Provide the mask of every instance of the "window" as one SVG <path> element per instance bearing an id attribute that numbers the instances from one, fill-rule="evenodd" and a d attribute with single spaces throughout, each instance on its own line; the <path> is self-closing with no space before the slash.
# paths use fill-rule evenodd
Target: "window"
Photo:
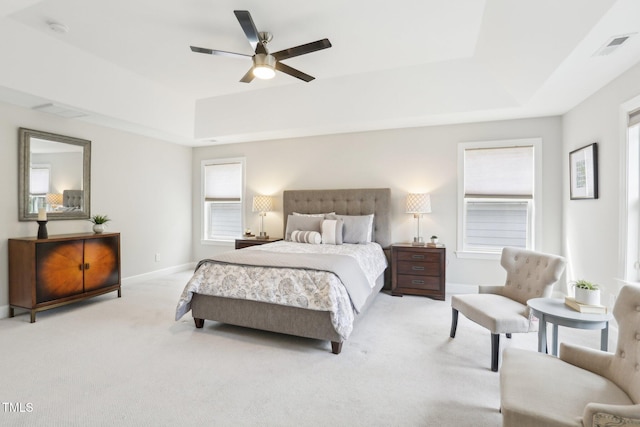
<path id="1" fill-rule="evenodd" d="M 459 144 L 458 162 L 459 169 L 458 254 L 463 256 L 477 254 L 499 254 L 504 246 L 509 246 L 533 249 L 535 224 L 534 217 L 536 201 L 540 198 L 536 195 L 537 166 L 541 143 L 539 139 L 464 143 Z"/>
<path id="2" fill-rule="evenodd" d="M 38 212 L 40 208 L 44 208 L 46 203 L 46 195 L 50 190 L 50 186 L 51 166 L 47 164 L 32 164 L 30 169 L 29 186 L 29 212 L 36 213 Z"/>
<path id="3" fill-rule="evenodd" d="M 623 240 L 626 242 L 624 268 L 624 280 L 631 282 L 640 282 L 640 109 L 630 113 L 628 118 L 627 139 L 627 151 L 626 208 L 626 231 L 623 236 Z"/>
<path id="4" fill-rule="evenodd" d="M 202 161 L 202 172 L 203 240 L 229 241 L 242 236 L 243 226 L 244 161 L 241 157 L 233 159 L 223 159 Z"/>

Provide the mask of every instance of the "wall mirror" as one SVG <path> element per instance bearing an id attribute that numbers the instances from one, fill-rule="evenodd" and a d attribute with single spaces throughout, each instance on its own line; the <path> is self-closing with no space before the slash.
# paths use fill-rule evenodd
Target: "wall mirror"
<path id="1" fill-rule="evenodd" d="M 48 220 L 79 219 L 88 219 L 90 215 L 90 187 L 91 141 L 29 129 L 19 128 L 19 221 L 37 220 L 40 211 L 44 210 Z"/>

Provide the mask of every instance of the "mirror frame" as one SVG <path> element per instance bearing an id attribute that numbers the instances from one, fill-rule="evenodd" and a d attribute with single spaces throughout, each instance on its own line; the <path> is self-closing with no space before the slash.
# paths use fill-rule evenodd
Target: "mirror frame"
<path id="1" fill-rule="evenodd" d="M 28 212 L 29 200 L 30 176 L 31 153 L 30 149 L 31 145 L 31 138 L 35 138 L 79 146 L 83 148 L 83 175 L 82 179 L 83 187 L 83 202 L 80 211 L 58 212 L 47 212 L 47 220 L 63 220 L 86 219 L 90 219 L 90 209 L 91 153 L 91 141 L 47 132 L 24 128 L 19 128 L 19 166 L 18 199 L 19 217 L 20 221 L 36 221 L 39 213 L 32 213 Z"/>

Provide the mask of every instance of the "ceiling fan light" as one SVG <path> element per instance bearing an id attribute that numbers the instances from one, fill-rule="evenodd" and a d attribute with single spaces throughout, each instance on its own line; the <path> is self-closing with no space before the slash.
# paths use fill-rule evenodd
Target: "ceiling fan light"
<path id="1" fill-rule="evenodd" d="M 270 79 L 274 77 L 275 73 L 274 69 L 267 66 L 260 66 L 258 67 L 254 67 L 253 72 L 254 76 L 260 79 Z"/>
<path id="2" fill-rule="evenodd" d="M 253 58 L 254 64 L 253 73 L 255 77 L 262 79 L 272 79 L 275 75 L 275 64 L 276 60 L 272 55 L 266 54 L 256 54 Z"/>

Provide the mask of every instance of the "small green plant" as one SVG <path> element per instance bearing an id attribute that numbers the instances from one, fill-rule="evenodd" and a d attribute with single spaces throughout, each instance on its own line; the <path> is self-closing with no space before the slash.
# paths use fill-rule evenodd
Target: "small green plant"
<path id="1" fill-rule="evenodd" d="M 594 283 L 584 280 L 581 279 L 574 282 L 574 286 L 577 288 L 585 289 L 590 290 L 595 290 L 599 289 L 598 285 Z"/>
<path id="2" fill-rule="evenodd" d="M 105 224 L 111 220 L 112 219 L 109 219 L 107 215 L 95 215 L 90 218 L 87 220 L 95 224 Z"/>
<path id="3" fill-rule="evenodd" d="M 431 239 L 438 239 L 438 236 L 437 235 L 433 235 L 432 234 Z"/>

